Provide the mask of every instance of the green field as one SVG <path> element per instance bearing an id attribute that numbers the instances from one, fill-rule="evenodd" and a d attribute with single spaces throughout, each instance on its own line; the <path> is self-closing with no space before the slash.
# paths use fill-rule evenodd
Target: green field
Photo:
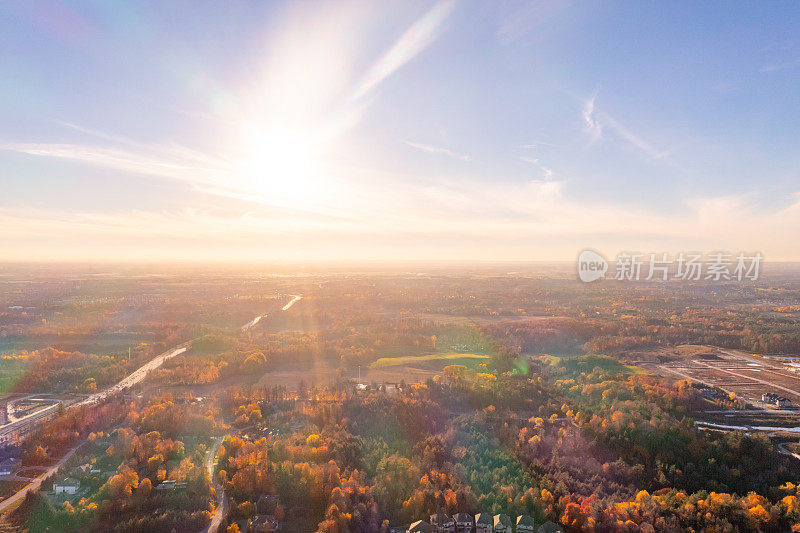
<path id="1" fill-rule="evenodd" d="M 588 373 L 593 371 L 596 366 L 605 371 L 613 373 L 632 374 L 648 374 L 645 370 L 635 366 L 627 365 L 613 358 L 607 356 L 594 354 L 571 356 L 556 356 L 547 354 L 551 361 L 551 365 L 558 366 L 563 366 L 576 373 L 584 372 Z"/>
<path id="2" fill-rule="evenodd" d="M 483 360 L 488 360 L 491 356 L 480 354 L 450 353 L 438 353 L 433 354 L 414 356 L 388 357 L 380 358 L 368 366 L 373 369 L 395 366 L 401 366 L 432 362 L 441 362 L 445 364 L 462 364 L 467 366 L 472 365 Z"/>
<path id="3" fill-rule="evenodd" d="M 12 391 L 17 382 L 22 378 L 28 367 L 28 362 L 20 359 L 0 359 L 0 394 L 4 394 Z"/>

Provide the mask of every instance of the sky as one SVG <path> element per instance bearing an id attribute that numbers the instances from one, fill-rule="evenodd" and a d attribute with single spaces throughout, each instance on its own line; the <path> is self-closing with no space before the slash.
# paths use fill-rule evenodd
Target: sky
<path id="1" fill-rule="evenodd" d="M 254 261 L 259 262 L 444 260 L 467 261 L 570 261 L 588 247 L 612 256 L 620 252 L 761 252 L 767 261 L 800 260 L 800 15 L 796 3 L 470 1 L 168 2 L 7 2 L 0 4 L 0 261 Z"/>

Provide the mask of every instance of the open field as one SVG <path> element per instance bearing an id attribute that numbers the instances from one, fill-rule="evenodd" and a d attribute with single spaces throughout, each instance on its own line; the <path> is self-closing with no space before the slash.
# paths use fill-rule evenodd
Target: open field
<path id="1" fill-rule="evenodd" d="M 413 366 L 429 362 L 441 362 L 445 364 L 461 364 L 471 366 L 482 360 L 488 360 L 490 356 L 481 354 L 449 353 L 437 353 L 432 354 L 416 356 L 384 357 L 380 358 L 368 366 L 372 369 L 401 366 Z"/>
<path id="2" fill-rule="evenodd" d="M 360 372 L 362 383 L 399 382 L 404 379 L 407 383 L 422 382 L 439 373 L 445 366 L 453 364 L 462 364 L 466 366 L 474 366 L 489 359 L 489 355 L 473 354 L 445 353 L 419 356 L 408 356 L 381 358 L 370 365 L 362 366 Z M 344 369 L 325 361 L 310 364 L 283 365 L 262 375 L 255 386 L 259 388 L 275 385 L 284 385 L 290 390 L 296 390 L 301 380 L 308 386 L 329 384 L 339 377 L 346 379 L 357 379 L 359 371 L 357 366 Z"/>
<path id="3" fill-rule="evenodd" d="M 597 355 L 578 356 L 570 355 L 557 355 L 546 354 L 550 359 L 550 364 L 556 366 L 564 366 L 581 361 L 577 366 L 577 370 L 581 372 L 591 372 L 594 368 L 598 367 L 608 372 L 619 374 L 638 374 L 649 373 L 649 371 L 640 366 L 630 365 L 624 364 L 617 360 L 609 357 Z"/>

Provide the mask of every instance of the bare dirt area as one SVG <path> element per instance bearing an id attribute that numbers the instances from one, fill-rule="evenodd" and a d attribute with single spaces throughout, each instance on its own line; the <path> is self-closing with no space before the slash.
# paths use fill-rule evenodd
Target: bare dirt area
<path id="1" fill-rule="evenodd" d="M 626 359 L 652 373 L 676 379 L 687 379 L 734 394 L 748 403 L 760 408 L 774 409 L 774 406 L 762 403 L 761 398 L 762 394 L 770 392 L 789 399 L 795 407 L 800 406 L 800 376 L 789 367 L 778 362 L 742 352 L 706 346 L 688 345 L 652 351 L 649 355 L 639 352 L 626 354 Z"/>
<path id="2" fill-rule="evenodd" d="M 622 359 L 632 364 L 643 363 L 666 363 L 694 358 L 715 357 L 712 351 L 716 348 L 702 345 L 679 345 L 681 346 L 668 347 L 646 350 L 631 350 L 626 352 L 621 355 Z"/>

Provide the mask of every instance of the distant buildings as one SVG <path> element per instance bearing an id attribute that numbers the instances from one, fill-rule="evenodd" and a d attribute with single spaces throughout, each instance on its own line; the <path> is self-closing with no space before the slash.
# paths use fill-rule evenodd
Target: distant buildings
<path id="1" fill-rule="evenodd" d="M 407 531 L 409 533 L 433 533 L 437 531 L 436 528 L 426 521 L 422 520 L 418 520 L 410 525 Z"/>
<path id="2" fill-rule="evenodd" d="M 57 494 L 65 494 L 72 495 L 76 494 L 80 486 L 79 480 L 72 478 L 64 478 L 64 479 L 53 482 L 53 491 Z"/>
<path id="3" fill-rule="evenodd" d="M 410 533 L 441 533 L 445 532 L 468 533 L 525 533 L 563 533 L 563 527 L 550 521 L 537 526 L 534 519 L 527 515 L 518 515 L 514 521 L 509 515 L 499 514 L 492 516 L 487 513 L 478 513 L 474 517 L 467 513 L 459 513 L 450 517 L 442 512 L 430 516 L 430 522 L 423 520 L 419 520 L 411 524 L 406 531 Z"/>
<path id="4" fill-rule="evenodd" d="M 700 395 L 705 398 L 713 400 L 714 399 L 721 398 L 723 395 L 718 391 L 712 388 L 704 387 L 699 390 Z"/>
<path id="5" fill-rule="evenodd" d="M 435 527 L 437 532 L 442 533 L 455 533 L 455 522 L 453 518 L 444 513 L 440 511 L 440 512 L 430 516 L 430 521 L 431 525 Z"/>
<path id="6" fill-rule="evenodd" d="M 513 528 L 511 519 L 509 515 L 503 514 L 498 514 L 493 516 L 494 526 L 494 533 L 513 533 Z"/>
<path id="7" fill-rule="evenodd" d="M 281 526 L 280 524 L 273 515 L 258 514 L 253 517 L 251 525 L 251 531 L 254 533 L 271 533 L 281 531 Z"/>
<path id="8" fill-rule="evenodd" d="M 170 491 L 176 488 L 176 480 L 164 480 L 155 487 L 155 490 L 162 491 Z"/>
<path id="9" fill-rule="evenodd" d="M 525 515 L 521 515 L 517 517 L 516 524 L 516 533 L 529 532 L 534 532 L 536 525 L 532 517 Z"/>
<path id="10" fill-rule="evenodd" d="M 762 402 L 774 405 L 778 407 L 791 407 L 792 403 L 789 399 L 777 395 L 773 393 L 766 393 L 762 395 Z"/>
<path id="11" fill-rule="evenodd" d="M 13 458 L 7 458 L 0 460 L 0 475 L 8 475 L 12 474 L 15 469 L 19 466 L 20 459 L 11 457 Z"/>
<path id="12" fill-rule="evenodd" d="M 474 525 L 474 521 L 473 516 L 467 513 L 459 513 L 453 516 L 457 533 L 472 533 Z"/>
<path id="13" fill-rule="evenodd" d="M 487 513 L 479 513 L 475 515 L 475 533 L 492 533 L 493 529 L 493 520 L 492 516 Z"/>
<path id="14" fill-rule="evenodd" d="M 556 524 L 551 521 L 547 521 L 538 528 L 537 533 L 563 533 L 564 531 L 560 525 Z"/>

